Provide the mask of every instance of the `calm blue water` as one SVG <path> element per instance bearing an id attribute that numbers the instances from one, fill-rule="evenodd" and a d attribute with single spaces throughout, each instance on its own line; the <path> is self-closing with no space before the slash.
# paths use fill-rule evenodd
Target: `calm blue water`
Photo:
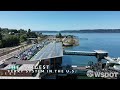
<path id="1" fill-rule="evenodd" d="M 99 50 L 99 49 L 108 51 L 109 52 L 109 56 L 112 57 L 120 57 L 120 33 L 78 33 L 80 34 L 76 33 L 62 33 L 62 35 L 73 35 L 78 37 L 79 39 L 79 41 L 80 45 L 78 46 L 66 48 L 68 50 L 81 50 L 88 51 Z M 64 56 L 63 59 L 63 65 L 67 65 L 68 64 L 72 65 L 76 65 L 80 66 L 87 65 L 89 60 L 90 61 L 96 62 L 98 60 L 95 57 L 91 56 L 74 56 L 70 55 L 72 56 L 68 55 L 70 56 Z M 43 33 L 46 34 L 56 35 L 58 33 Z M 83 40 L 79 38 L 88 38 L 88 40 Z"/>

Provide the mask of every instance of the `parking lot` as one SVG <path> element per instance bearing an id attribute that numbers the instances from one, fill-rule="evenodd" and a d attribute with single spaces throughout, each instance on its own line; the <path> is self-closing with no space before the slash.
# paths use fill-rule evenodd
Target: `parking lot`
<path id="1" fill-rule="evenodd" d="M 35 44 L 31 47 L 26 50 L 21 52 L 14 56 L 14 58 L 17 58 L 19 60 L 29 60 L 39 51 L 46 45 L 51 42 L 45 41 L 42 42 L 38 44 Z"/>

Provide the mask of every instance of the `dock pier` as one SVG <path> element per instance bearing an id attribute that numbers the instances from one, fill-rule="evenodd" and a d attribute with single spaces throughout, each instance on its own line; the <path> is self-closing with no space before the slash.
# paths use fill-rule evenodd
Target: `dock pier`
<path id="1" fill-rule="evenodd" d="M 110 60 L 113 59 L 108 56 L 108 52 L 103 50 L 94 50 L 93 52 L 89 51 L 75 51 L 63 50 L 63 55 L 73 55 L 86 56 L 95 56 L 98 60 L 98 62 L 102 60 L 103 59 L 108 60 Z M 109 57 L 109 58 L 108 59 L 108 57 Z"/>

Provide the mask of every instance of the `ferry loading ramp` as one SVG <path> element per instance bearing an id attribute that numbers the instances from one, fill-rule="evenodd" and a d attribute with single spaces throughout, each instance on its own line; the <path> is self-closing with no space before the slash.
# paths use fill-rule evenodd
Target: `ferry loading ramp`
<path id="1" fill-rule="evenodd" d="M 53 58 L 62 57 L 63 55 L 63 51 L 62 42 L 57 42 L 59 43 L 53 42 L 50 43 L 42 48 L 34 57 L 33 55 L 33 59 L 32 57 L 30 61 L 33 61 L 46 59 Z"/>

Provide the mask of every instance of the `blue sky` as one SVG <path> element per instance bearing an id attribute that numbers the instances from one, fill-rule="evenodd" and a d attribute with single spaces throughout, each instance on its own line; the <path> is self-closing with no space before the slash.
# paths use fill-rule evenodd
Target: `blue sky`
<path id="1" fill-rule="evenodd" d="M 72 30 L 89 29 L 116 29 L 120 28 L 120 11 L 0 11 L 0 27 L 2 28 L 19 29 L 26 29 L 26 30 L 30 28 L 32 30 L 57 30 L 55 31 L 64 30 Z"/>

